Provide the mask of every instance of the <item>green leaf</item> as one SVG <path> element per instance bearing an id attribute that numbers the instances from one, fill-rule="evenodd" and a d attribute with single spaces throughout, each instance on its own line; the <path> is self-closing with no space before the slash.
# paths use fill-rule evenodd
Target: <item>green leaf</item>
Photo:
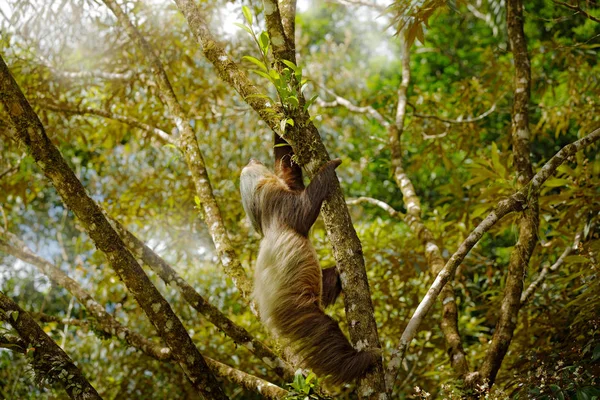
<path id="1" fill-rule="evenodd" d="M 299 106 L 299 102 L 296 96 L 291 96 L 287 98 L 288 101 L 293 108 L 295 108 Z"/>
<path id="2" fill-rule="evenodd" d="M 294 120 L 290 118 L 289 117 L 286 121 L 286 123 L 290 125 L 290 126 L 294 126 Z"/>
<path id="3" fill-rule="evenodd" d="M 315 102 L 318 97 L 318 94 L 314 94 L 309 100 L 305 102 L 304 107 L 303 106 L 304 111 L 308 110 L 309 107 Z"/>
<path id="4" fill-rule="evenodd" d="M 492 142 L 492 153 L 491 151 L 492 165 L 494 170 L 499 176 L 504 177 L 506 176 L 506 170 L 505 168 L 500 161 L 500 153 L 497 146 L 495 142 Z"/>
<path id="5" fill-rule="evenodd" d="M 201 201 L 199 197 L 197 196 L 195 196 L 194 199 L 196 205 L 199 206 L 201 205 Z"/>
<path id="6" fill-rule="evenodd" d="M 554 178 L 550 178 L 545 182 L 545 186 L 550 187 L 562 187 L 567 186 L 571 183 L 568 179 Z"/>
<path id="7" fill-rule="evenodd" d="M 252 25 L 252 15 L 248 6 L 243 6 L 242 9 L 244 16 L 249 25 Z"/>
<path id="8" fill-rule="evenodd" d="M 234 22 L 234 26 L 235 25 L 239 27 L 247 32 L 253 37 L 254 37 L 254 34 L 251 28 L 245 25 L 240 23 Z"/>
<path id="9" fill-rule="evenodd" d="M 592 356 L 592 361 L 594 362 L 600 359 L 600 344 L 594 348 Z"/>
<path id="10" fill-rule="evenodd" d="M 274 79 L 268 74 L 262 71 L 256 70 L 250 70 L 250 71 L 255 73 L 265 78 L 266 78 L 273 83 L 275 83 Z"/>
<path id="11" fill-rule="evenodd" d="M 259 37 L 259 44 L 261 49 L 265 55 L 268 53 L 268 49 L 270 41 L 269 38 L 268 34 L 266 31 L 262 31 Z"/>
<path id="12" fill-rule="evenodd" d="M 281 60 L 283 64 L 284 63 L 287 66 L 293 71 L 296 72 L 298 68 L 297 67 L 294 63 L 287 60 Z"/>
<path id="13" fill-rule="evenodd" d="M 584 256 L 578 255 L 572 255 L 574 256 L 569 256 L 565 257 L 564 261 L 567 263 L 574 264 L 578 264 L 587 263 L 591 261 L 590 259 Z"/>
<path id="14" fill-rule="evenodd" d="M 242 58 L 247 60 L 253 63 L 263 70 L 265 72 L 269 71 L 268 70 L 264 63 L 257 59 L 257 58 L 250 56 L 243 56 Z"/>

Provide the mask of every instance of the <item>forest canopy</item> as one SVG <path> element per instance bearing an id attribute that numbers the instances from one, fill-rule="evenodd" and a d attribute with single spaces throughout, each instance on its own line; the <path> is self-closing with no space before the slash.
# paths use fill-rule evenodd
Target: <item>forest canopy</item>
<path id="1" fill-rule="evenodd" d="M 596 1 L 552 0 L 397 1 L 361 0 L 243 0 L 199 2 L 192 0 L 3 0 L 0 9 L 0 399 L 328 399 L 521 398 L 600 399 L 600 6 Z M 331 277 L 341 290 L 340 298 L 324 311 L 336 321 L 354 349 L 377 355 L 375 363 L 357 381 L 338 384 L 312 371 L 298 346 L 261 322 L 254 288 L 256 278 L 274 284 L 255 272 L 262 236 L 241 205 L 240 172 L 254 158 L 273 170 L 303 171 L 296 185 L 328 188 L 320 215 L 307 237 L 325 274 L 318 290 L 328 291 Z M 342 160 L 327 186 L 319 175 L 332 159 Z M 321 310 L 324 302 L 319 292 L 311 301 Z"/>

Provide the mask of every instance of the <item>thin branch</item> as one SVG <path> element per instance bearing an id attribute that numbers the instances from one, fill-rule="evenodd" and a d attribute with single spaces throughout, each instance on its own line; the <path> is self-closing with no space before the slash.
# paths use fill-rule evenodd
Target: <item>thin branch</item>
<path id="1" fill-rule="evenodd" d="M 578 248 L 583 235 L 581 231 L 576 234 L 573 242 L 571 246 L 567 247 L 553 265 L 549 266 L 544 266 L 542 270 L 538 276 L 528 287 L 522 294 L 520 302 L 522 307 L 527 304 L 535 292 L 546 278 L 548 274 L 552 272 L 556 272 L 564 262 L 565 258 Z"/>
<path id="2" fill-rule="evenodd" d="M 30 312 L 30 315 L 36 320 L 43 323 L 55 323 L 63 325 L 69 325 L 81 327 L 85 329 L 88 329 L 90 325 L 90 321 L 73 318 L 63 318 L 56 316 L 38 312 Z"/>
<path id="3" fill-rule="evenodd" d="M 168 303 L 153 284 L 106 219 L 97 203 L 89 196 L 85 189 L 54 144 L 49 139 L 40 120 L 27 101 L 2 58 L 0 56 L 0 98 L 15 128 L 17 138 L 22 146 L 26 147 L 45 176 L 50 180 L 67 207 L 72 210 L 98 249 L 106 255 L 109 263 L 142 308 L 161 337 L 173 353 L 174 357 L 181 366 L 191 383 L 198 392 L 220 399 L 226 399 L 221 387 L 209 369 L 185 328 Z"/>
<path id="4" fill-rule="evenodd" d="M 154 50 L 134 25 L 115 0 L 102 0 L 116 17 L 120 24 L 127 32 L 130 37 L 142 51 L 150 65 L 161 94 L 161 99 L 165 102 L 176 125 L 181 134 L 179 142 L 179 146 L 183 152 L 195 186 L 197 196 L 199 197 L 205 222 L 214 244 L 218 255 L 225 272 L 233 281 L 245 301 L 250 305 L 251 301 L 252 283 L 248 278 L 232 244 L 224 224 L 219 206 L 215 198 L 206 167 L 205 162 L 189 118 L 178 100 L 162 63 Z"/>
<path id="5" fill-rule="evenodd" d="M 332 108 L 340 106 L 345 108 L 352 112 L 369 115 L 379 123 L 383 127 L 388 129 L 390 125 L 390 121 L 378 111 L 371 106 L 357 106 L 350 101 L 336 94 L 336 93 L 322 85 L 319 85 L 322 89 L 335 98 L 333 99 L 335 100 L 327 102 L 317 97 L 316 103 L 321 107 L 326 108 Z M 485 118 L 494 112 L 497 107 L 498 99 L 488 110 L 481 114 L 474 117 L 470 117 L 463 119 L 450 119 L 434 115 L 417 113 L 414 105 L 409 102 L 405 104 L 413 109 L 413 113 L 407 115 L 422 119 L 434 119 L 449 124 L 461 124 L 477 122 Z M 442 136 L 440 135 L 425 136 L 426 139 L 430 139 Z"/>
<path id="6" fill-rule="evenodd" d="M 170 355 L 170 349 L 162 346 L 157 346 L 135 332 L 133 332 L 121 324 L 110 314 L 106 312 L 105 308 L 88 293 L 75 281 L 69 277 L 60 269 L 46 260 L 38 256 L 22 241 L 12 233 L 0 230 L 0 250 L 34 266 L 52 281 L 69 292 L 90 314 L 94 316 L 92 320 L 95 328 L 106 333 L 114 334 L 134 347 L 145 349 L 145 352 L 157 359 L 164 359 Z M 64 324 L 71 323 L 69 318 L 65 319 L 60 319 L 60 323 Z M 46 316 L 42 316 L 41 320 L 47 320 Z"/>
<path id="7" fill-rule="evenodd" d="M 479 115 L 474 117 L 470 117 L 463 119 L 450 119 L 437 116 L 436 115 L 422 114 L 416 112 L 416 108 L 413 104 L 409 103 L 408 104 L 413 110 L 411 116 L 422 119 L 434 119 L 445 123 L 454 124 L 463 124 L 476 122 L 481 120 L 493 113 L 496 109 L 499 99 L 504 96 L 500 96 L 487 111 Z"/>
<path id="8" fill-rule="evenodd" d="M 130 80 L 134 75 L 133 71 L 129 71 L 125 73 L 118 73 L 101 71 L 97 70 L 83 71 L 68 71 L 59 69 L 49 65 L 44 65 L 49 68 L 53 75 L 55 75 L 65 79 L 89 79 L 98 78 L 106 80 L 110 80 L 123 81 Z"/>
<path id="9" fill-rule="evenodd" d="M 529 185 L 523 188 L 506 199 L 499 202 L 494 208 L 478 225 L 461 244 L 457 250 L 450 258 L 435 279 L 433 283 L 413 314 L 402 335 L 398 348 L 388 364 L 388 374 L 393 382 L 410 343 L 415 336 L 419 327 L 446 283 L 454 276 L 456 269 L 462 262 L 471 249 L 475 246 L 484 234 L 488 231 L 502 218 L 512 212 L 521 211 L 527 206 L 527 198 L 538 193 L 544 183 L 568 157 L 600 140 L 600 127 L 581 139 L 565 146 L 550 159 L 545 164 L 536 174 Z"/>
<path id="10" fill-rule="evenodd" d="M 585 16 L 587 18 L 595 22 L 596 22 L 600 23 L 600 19 L 590 14 L 584 10 L 578 5 L 572 5 L 565 2 L 562 2 L 557 0 L 553 0 L 554 3 L 570 9 L 578 12 Z"/>
<path id="11" fill-rule="evenodd" d="M 349 205 L 357 205 L 363 203 L 368 203 L 376 206 L 381 208 L 387 212 L 391 217 L 397 218 L 404 219 L 405 215 L 397 211 L 392 207 L 388 204 L 381 200 L 369 197 L 358 197 L 360 198 L 349 199 L 345 202 Z"/>
<path id="12" fill-rule="evenodd" d="M 172 144 L 177 144 L 175 138 L 168 133 L 158 128 L 149 125 L 134 118 L 122 115 L 112 112 L 104 110 L 87 107 L 73 108 L 63 105 L 59 105 L 42 102 L 35 102 L 33 103 L 45 109 L 69 114 L 82 115 L 93 115 L 118 121 L 154 135 L 163 141 Z"/>
<path id="13" fill-rule="evenodd" d="M 24 348 L 32 347 L 33 356 L 31 360 L 32 366 L 40 380 L 44 379 L 50 382 L 59 382 L 64 388 L 71 399 L 81 400 L 100 399 L 101 397 L 69 357 L 39 326 L 27 313 L 8 297 L 0 291 L 0 315 L 3 314 L 2 319 L 6 321 L 16 330 L 20 337 Z"/>
<path id="14" fill-rule="evenodd" d="M 334 97 L 334 101 L 330 102 L 326 102 L 319 98 L 317 98 L 316 103 L 321 107 L 326 108 L 330 108 L 340 106 L 344 107 L 352 112 L 363 114 L 367 114 L 377 121 L 381 125 L 386 128 L 389 128 L 390 123 L 385 117 L 371 106 L 362 106 L 364 107 L 357 106 L 348 100 L 336 94 L 322 85 L 320 87 L 329 94 Z"/>

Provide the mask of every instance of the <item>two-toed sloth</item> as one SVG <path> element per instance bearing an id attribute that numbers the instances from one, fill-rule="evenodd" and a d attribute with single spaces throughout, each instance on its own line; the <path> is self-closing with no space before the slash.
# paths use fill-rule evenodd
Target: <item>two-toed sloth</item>
<path id="1" fill-rule="evenodd" d="M 261 319 L 266 326 L 290 341 L 308 367 L 321 376 L 329 376 L 333 383 L 349 382 L 362 376 L 369 367 L 375 363 L 377 356 L 372 351 L 357 351 L 350 344 L 335 321 L 324 313 L 324 307 L 334 302 L 341 289 L 339 278 L 332 267 L 322 272 L 314 249 L 308 238 L 308 233 L 318 216 L 323 201 L 330 195 L 335 177 L 335 170 L 342 162 L 338 159 L 327 162 L 319 171 L 304 190 L 300 169 L 293 170 L 281 165 L 287 160 L 278 160 L 276 148 L 276 163 L 280 162 L 277 176 L 260 162 L 253 160 L 242 170 L 240 187 L 243 206 L 255 230 L 263 236 L 256 263 L 253 295 L 258 307 Z"/>

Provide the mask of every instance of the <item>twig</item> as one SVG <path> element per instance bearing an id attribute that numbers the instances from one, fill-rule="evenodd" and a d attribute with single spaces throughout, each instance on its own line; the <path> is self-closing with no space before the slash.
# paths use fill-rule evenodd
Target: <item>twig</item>
<path id="1" fill-rule="evenodd" d="M 574 241 L 571 246 L 567 247 L 560 256 L 555 262 L 552 266 L 544 266 L 542 270 L 538 276 L 528 287 L 522 294 L 520 302 L 521 302 L 521 307 L 528 303 L 534 293 L 541 284 L 546 278 L 549 273 L 557 271 L 564 262 L 565 258 L 570 255 L 573 251 L 577 249 L 584 233 L 580 231 L 575 236 Z"/>
<path id="2" fill-rule="evenodd" d="M 64 105 L 51 104 L 46 102 L 35 102 L 33 103 L 45 109 L 69 114 L 84 115 L 88 114 L 102 117 L 114 120 L 135 127 L 151 134 L 155 135 L 160 139 L 165 142 L 173 144 L 177 144 L 175 138 L 166 132 L 158 128 L 153 127 L 134 118 L 122 115 L 109 111 L 88 107 L 74 108 Z"/>
<path id="3" fill-rule="evenodd" d="M 600 23 L 600 19 L 590 14 L 584 10 L 578 5 L 572 5 L 565 2 L 557 1 L 559 0 L 553 0 L 554 3 L 570 9 L 578 12 L 585 16 L 587 18 L 593 21 Z"/>

